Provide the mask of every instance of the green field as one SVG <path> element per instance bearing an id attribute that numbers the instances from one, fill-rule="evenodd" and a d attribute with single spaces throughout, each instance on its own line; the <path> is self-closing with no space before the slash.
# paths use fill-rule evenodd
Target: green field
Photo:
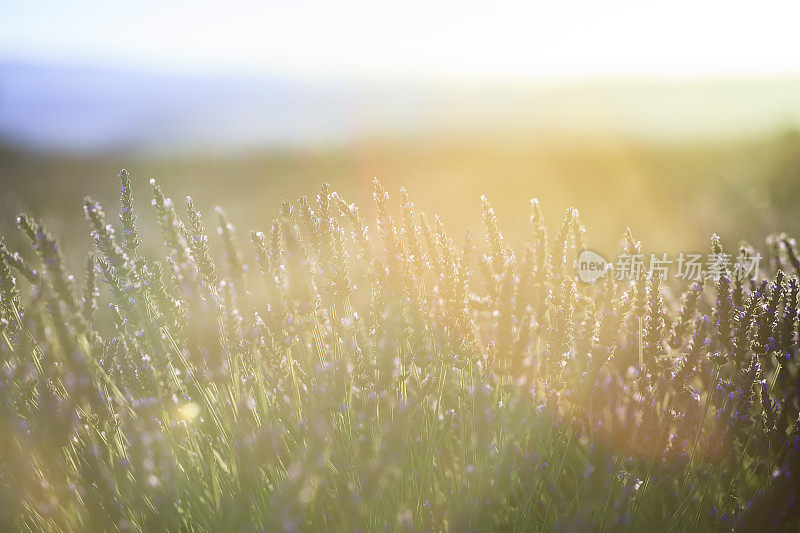
<path id="1" fill-rule="evenodd" d="M 706 531 L 799 529 L 798 340 L 800 262 L 793 240 L 777 231 L 799 231 L 794 200 L 800 184 L 798 136 L 787 134 L 764 139 L 688 146 L 605 141 L 380 143 L 315 151 L 174 158 L 119 155 L 96 158 L 3 151 L 0 270 L 0 530 L 131 530 L 423 530 Z M 629 279 L 608 274 L 595 283 L 579 282 L 574 261 L 587 246 L 607 256 L 697 251 L 710 257 L 701 283 L 651 276 Z M 757 279 L 742 277 L 733 264 L 764 255 Z"/>

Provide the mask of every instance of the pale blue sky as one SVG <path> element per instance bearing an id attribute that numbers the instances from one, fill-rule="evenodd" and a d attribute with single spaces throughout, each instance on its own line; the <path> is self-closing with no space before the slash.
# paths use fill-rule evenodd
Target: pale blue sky
<path id="1" fill-rule="evenodd" d="M 730 0 L 653 2 L 638 0 L 583 1 L 563 0 L 513 2 L 425 1 L 380 2 L 375 0 L 324 1 L 320 0 L 194 2 L 184 1 L 55 1 L 4 0 L 0 5 L 0 60 L 27 60 L 135 68 L 259 74 L 277 74 L 340 79 L 377 78 L 493 79 L 497 80 L 602 77 L 694 77 L 783 75 L 800 73 L 800 1 L 735 2 Z"/>

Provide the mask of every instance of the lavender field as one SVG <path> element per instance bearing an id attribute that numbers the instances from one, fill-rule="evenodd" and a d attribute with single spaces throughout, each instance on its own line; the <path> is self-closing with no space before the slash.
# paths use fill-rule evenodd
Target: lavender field
<path id="1" fill-rule="evenodd" d="M 797 530 L 800 526 L 800 459 L 798 362 L 800 256 L 793 238 L 779 233 L 748 246 L 709 235 L 702 273 L 689 281 L 651 269 L 619 271 L 620 261 L 659 254 L 626 230 L 606 272 L 593 282 L 582 281 L 580 257 L 593 245 L 577 211 L 569 208 L 560 220 L 545 220 L 539 202 L 533 199 L 521 246 L 503 237 L 503 216 L 483 197 L 474 217 L 482 229 L 447 228 L 435 212 L 420 212 L 404 190 L 371 183 L 372 203 L 357 206 L 325 184 L 267 214 L 272 223 L 237 231 L 221 209 L 200 211 L 193 200 L 122 170 L 120 200 L 111 205 L 85 199 L 85 229 L 70 228 L 69 241 L 90 237 L 93 250 L 85 257 L 72 257 L 38 219 L 20 214 L 18 246 L 0 246 L 0 529 L 39 531 L 242 531 L 413 530 L 706 531 Z M 151 205 L 134 204 L 134 193 L 151 197 Z"/>

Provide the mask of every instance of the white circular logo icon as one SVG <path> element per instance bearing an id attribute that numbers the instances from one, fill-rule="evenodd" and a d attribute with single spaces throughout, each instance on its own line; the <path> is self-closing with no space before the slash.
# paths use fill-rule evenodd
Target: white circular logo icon
<path id="1" fill-rule="evenodd" d="M 577 261 L 578 275 L 580 280 L 586 283 L 593 283 L 604 275 L 607 271 L 609 267 L 609 263 L 599 254 L 591 250 L 583 250 L 578 257 Z"/>

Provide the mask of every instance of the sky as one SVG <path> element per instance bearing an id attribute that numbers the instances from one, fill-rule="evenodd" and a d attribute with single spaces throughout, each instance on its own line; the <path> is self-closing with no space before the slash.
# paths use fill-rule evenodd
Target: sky
<path id="1" fill-rule="evenodd" d="M 27 61 L 188 72 L 287 75 L 310 78 L 353 79 L 528 80 L 619 77 L 628 78 L 750 77 L 800 74 L 800 31 L 800 2 L 771 0 L 756 2 L 685 0 L 655 1 L 629 0 L 583 1 L 563 0 L 511 2 L 342 0 L 226 1 L 124 1 L 4 0 L 0 5 L 0 61 Z"/>

